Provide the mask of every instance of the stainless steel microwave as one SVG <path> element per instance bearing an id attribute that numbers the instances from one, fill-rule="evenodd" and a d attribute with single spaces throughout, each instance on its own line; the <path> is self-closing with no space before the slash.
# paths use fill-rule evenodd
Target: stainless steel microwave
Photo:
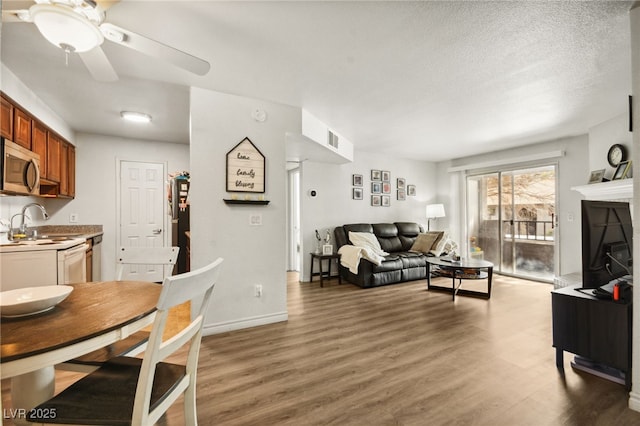
<path id="1" fill-rule="evenodd" d="M 1 144 L 2 152 L 1 174 L 2 178 L 0 190 L 4 193 L 26 195 L 40 195 L 40 155 L 33 152 L 22 147 L 17 144 L 6 139 L 2 138 Z"/>

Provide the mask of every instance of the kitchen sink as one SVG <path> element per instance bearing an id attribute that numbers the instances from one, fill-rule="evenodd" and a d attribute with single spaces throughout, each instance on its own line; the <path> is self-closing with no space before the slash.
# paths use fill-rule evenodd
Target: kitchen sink
<path id="1" fill-rule="evenodd" d="M 51 239 L 39 239 L 37 240 L 23 240 L 11 242 L 3 244 L 1 245 L 4 246 L 27 245 L 43 245 L 56 244 L 60 242 L 61 241 L 55 241 Z"/>
<path id="2" fill-rule="evenodd" d="M 65 236 L 56 236 L 51 234 L 47 234 L 39 237 L 38 236 L 38 240 L 48 240 L 56 242 L 65 241 L 71 240 L 77 238 L 77 236 L 63 235 Z M 76 234 L 79 235 L 81 234 Z"/>

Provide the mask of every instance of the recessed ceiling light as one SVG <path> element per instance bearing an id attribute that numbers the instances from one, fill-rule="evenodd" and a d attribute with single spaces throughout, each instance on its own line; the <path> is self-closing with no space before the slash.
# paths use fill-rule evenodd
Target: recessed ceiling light
<path id="1" fill-rule="evenodd" d="M 120 114 L 123 119 L 134 122 L 143 123 L 147 123 L 151 122 L 152 117 L 149 115 L 144 113 L 128 111 L 122 111 Z"/>

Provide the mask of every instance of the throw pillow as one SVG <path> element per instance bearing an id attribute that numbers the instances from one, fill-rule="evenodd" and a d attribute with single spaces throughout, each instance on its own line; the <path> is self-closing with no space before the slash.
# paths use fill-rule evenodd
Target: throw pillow
<path id="1" fill-rule="evenodd" d="M 459 246 L 455 242 L 449 238 L 449 233 L 445 233 L 440 241 L 436 242 L 431 249 L 431 253 L 435 256 L 442 256 L 443 253 L 448 253 L 457 248 Z"/>
<path id="2" fill-rule="evenodd" d="M 444 232 L 431 231 L 431 232 L 422 233 L 418 235 L 415 241 L 410 250 L 411 251 L 425 253 L 423 254 L 428 254 L 436 243 L 442 238 Z"/>
<path id="3" fill-rule="evenodd" d="M 379 242 L 374 234 L 366 232 L 355 232 L 349 231 L 349 240 L 354 246 L 363 247 L 371 249 L 375 253 L 381 256 L 385 256 L 389 253 L 384 252 L 381 247 Z"/>

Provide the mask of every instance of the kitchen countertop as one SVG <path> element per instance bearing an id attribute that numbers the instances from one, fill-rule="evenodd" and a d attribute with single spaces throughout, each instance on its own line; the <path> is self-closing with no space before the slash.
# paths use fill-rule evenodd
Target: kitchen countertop
<path id="1" fill-rule="evenodd" d="M 86 239 L 95 237 L 103 234 L 102 225 L 46 225 L 33 228 L 29 228 L 29 232 L 34 229 L 38 231 L 38 240 L 23 240 L 19 242 L 9 242 L 0 244 L 0 253 L 49 250 L 57 250 L 66 249 L 81 244 L 85 243 Z"/>
<path id="2" fill-rule="evenodd" d="M 57 250 L 65 249 L 86 243 L 86 238 L 82 237 L 52 237 L 50 238 L 40 238 L 36 240 L 23 240 L 16 242 L 11 242 L 0 244 L 0 253 L 6 253 L 30 251 Z"/>

